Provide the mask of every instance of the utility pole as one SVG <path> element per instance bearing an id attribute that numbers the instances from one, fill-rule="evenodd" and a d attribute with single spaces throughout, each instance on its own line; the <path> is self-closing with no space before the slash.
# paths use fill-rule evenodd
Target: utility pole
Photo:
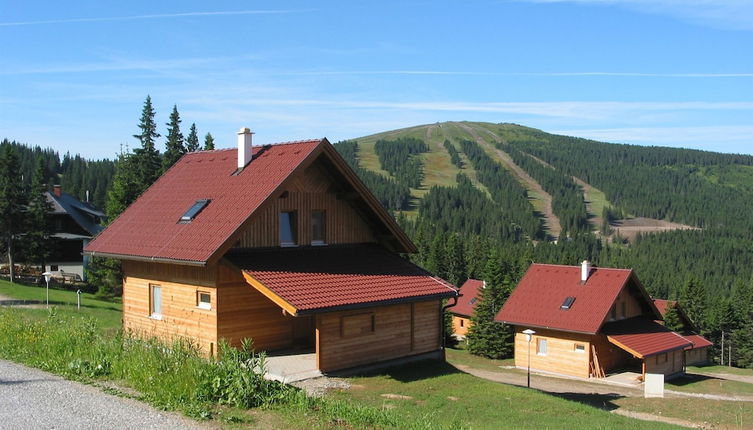
<path id="1" fill-rule="evenodd" d="M 724 365 L 724 331 L 722 331 L 721 344 L 721 355 L 720 364 L 723 365 Z"/>

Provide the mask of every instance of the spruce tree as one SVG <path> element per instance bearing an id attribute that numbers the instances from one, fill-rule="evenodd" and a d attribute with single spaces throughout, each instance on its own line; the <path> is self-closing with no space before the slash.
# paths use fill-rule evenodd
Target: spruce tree
<path id="1" fill-rule="evenodd" d="M 10 281 L 14 282 L 15 275 L 14 258 L 16 237 L 23 231 L 23 209 L 26 202 L 22 187 L 22 180 L 19 168 L 19 160 L 13 145 L 3 145 L 0 155 L 0 237 L 8 257 Z"/>
<path id="2" fill-rule="evenodd" d="M 205 135 L 204 145 L 203 150 L 213 150 L 215 149 L 214 140 L 210 132 Z"/>
<path id="3" fill-rule="evenodd" d="M 678 332 L 683 330 L 683 325 L 680 319 L 676 305 L 668 301 L 664 316 L 664 325 L 671 330 Z"/>
<path id="4" fill-rule="evenodd" d="M 450 233 L 446 246 L 445 256 L 446 264 L 446 280 L 455 286 L 459 286 L 467 280 L 466 270 L 466 266 L 463 243 L 458 234 L 454 233 Z"/>
<path id="5" fill-rule="evenodd" d="M 510 292 L 509 277 L 504 273 L 497 250 L 492 247 L 484 272 L 485 285 L 480 292 L 471 321 L 471 325 L 467 337 L 469 351 L 473 354 L 496 359 L 511 355 L 513 335 L 510 327 L 493 320 L 506 299 Z"/>
<path id="6" fill-rule="evenodd" d="M 705 288 L 697 278 L 691 276 L 687 281 L 680 293 L 679 303 L 692 323 L 703 333 L 707 325 L 706 323 L 705 314 L 707 300 L 707 296 Z"/>
<path id="7" fill-rule="evenodd" d="M 156 148 L 155 141 L 160 135 L 157 131 L 157 126 L 154 118 L 155 114 L 152 104 L 150 96 L 147 96 L 142 112 L 141 120 L 138 126 L 141 130 L 141 134 L 132 135 L 140 141 L 141 147 L 135 149 L 133 155 L 133 163 L 137 171 L 135 176 L 136 186 L 142 192 L 154 183 L 159 176 L 161 165 L 161 160 L 159 152 Z"/>
<path id="8" fill-rule="evenodd" d="M 190 129 L 189 134 L 186 139 L 186 152 L 194 152 L 199 150 L 199 140 L 195 123 L 192 123 Z"/>
<path id="9" fill-rule="evenodd" d="M 181 120 L 177 109 L 177 105 L 174 105 L 169 121 L 166 125 L 168 126 L 168 131 L 166 143 L 166 149 L 162 161 L 162 174 L 166 171 L 186 153 L 186 147 L 184 142 L 184 138 L 180 130 L 180 126 Z"/>
<path id="10" fill-rule="evenodd" d="M 47 197 L 47 188 L 44 182 L 46 176 L 45 172 L 44 161 L 42 158 L 38 158 L 36 168 L 33 174 L 31 192 L 28 211 L 26 218 L 28 227 L 25 238 L 26 256 L 29 262 L 37 264 L 44 269 L 47 258 L 50 253 L 50 238 L 51 232 L 50 219 L 51 205 Z"/>
<path id="11" fill-rule="evenodd" d="M 446 269 L 445 246 L 444 234 L 440 233 L 435 234 L 431 244 L 425 265 L 425 269 L 437 276 L 441 278 L 446 278 Z"/>

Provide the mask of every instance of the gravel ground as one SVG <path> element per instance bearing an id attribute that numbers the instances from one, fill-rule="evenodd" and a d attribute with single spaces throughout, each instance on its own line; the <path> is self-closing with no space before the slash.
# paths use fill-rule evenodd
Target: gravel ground
<path id="1" fill-rule="evenodd" d="M 0 360 L 0 429 L 150 429 L 206 429 L 207 427 L 173 413 L 162 412 L 140 402 L 103 393 L 94 387 L 63 379 L 57 376 L 35 369 L 28 368 L 8 361 Z"/>

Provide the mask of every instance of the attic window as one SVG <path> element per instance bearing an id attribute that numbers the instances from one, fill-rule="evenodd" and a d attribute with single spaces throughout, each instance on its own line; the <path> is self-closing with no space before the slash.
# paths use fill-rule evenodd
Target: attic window
<path id="1" fill-rule="evenodd" d="M 197 201 L 181 216 L 180 221 L 182 223 L 186 223 L 190 222 L 207 206 L 210 201 L 209 199 L 202 199 Z"/>
<path id="2" fill-rule="evenodd" d="M 562 310 L 567 310 L 571 308 L 575 300 L 575 297 L 569 296 L 564 300 L 560 308 Z"/>

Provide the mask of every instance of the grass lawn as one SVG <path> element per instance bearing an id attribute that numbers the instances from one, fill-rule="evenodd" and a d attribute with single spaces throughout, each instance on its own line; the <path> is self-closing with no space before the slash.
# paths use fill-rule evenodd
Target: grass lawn
<path id="1" fill-rule="evenodd" d="M 673 379 L 665 383 L 665 388 L 669 390 L 707 394 L 732 395 L 738 394 L 741 395 L 753 395 L 753 383 L 748 383 L 722 379 L 700 375 L 684 375 L 686 376 Z"/>
<path id="2" fill-rule="evenodd" d="M 446 348 L 446 358 L 448 362 L 454 365 L 463 365 L 484 370 L 499 371 L 502 366 L 514 366 L 514 359 L 510 358 L 510 359 L 497 360 L 484 358 L 470 354 L 467 350 L 460 348 Z"/>
<path id="3" fill-rule="evenodd" d="M 711 365 L 707 366 L 688 366 L 687 370 L 692 373 L 708 373 L 729 374 L 745 376 L 753 377 L 753 369 L 748 369 L 731 367 L 719 365 Z"/>
<path id="4" fill-rule="evenodd" d="M 93 294 L 81 293 L 81 310 L 76 309 L 77 298 L 75 291 L 59 290 L 50 288 L 49 293 L 50 306 L 54 308 L 57 313 L 68 315 L 86 315 L 97 319 L 103 329 L 121 328 L 122 304 L 118 301 L 109 301 L 98 299 Z M 46 296 L 44 287 L 35 287 L 12 283 L 0 279 L 0 295 L 21 300 L 35 300 L 44 303 Z M 44 318 L 50 312 L 46 309 L 34 309 L 24 308 L 28 316 L 36 318 Z"/>
<path id="5" fill-rule="evenodd" d="M 369 375 L 349 379 L 353 385 L 350 390 L 331 393 L 330 398 L 343 399 L 390 410 L 414 422 L 425 423 L 427 428 L 505 428 L 528 429 L 557 428 L 595 428 L 656 429 L 676 427 L 654 422 L 646 422 L 622 417 L 588 405 L 537 391 L 487 381 L 459 371 L 449 364 L 433 361 L 426 361 L 411 364 Z"/>
<path id="6" fill-rule="evenodd" d="M 625 397 L 612 401 L 617 405 L 631 411 L 649 413 L 662 416 L 682 419 L 698 423 L 706 423 L 705 428 L 753 429 L 753 403 L 747 402 L 718 401 L 693 398 L 669 398 L 657 399 L 629 398 Z"/>

